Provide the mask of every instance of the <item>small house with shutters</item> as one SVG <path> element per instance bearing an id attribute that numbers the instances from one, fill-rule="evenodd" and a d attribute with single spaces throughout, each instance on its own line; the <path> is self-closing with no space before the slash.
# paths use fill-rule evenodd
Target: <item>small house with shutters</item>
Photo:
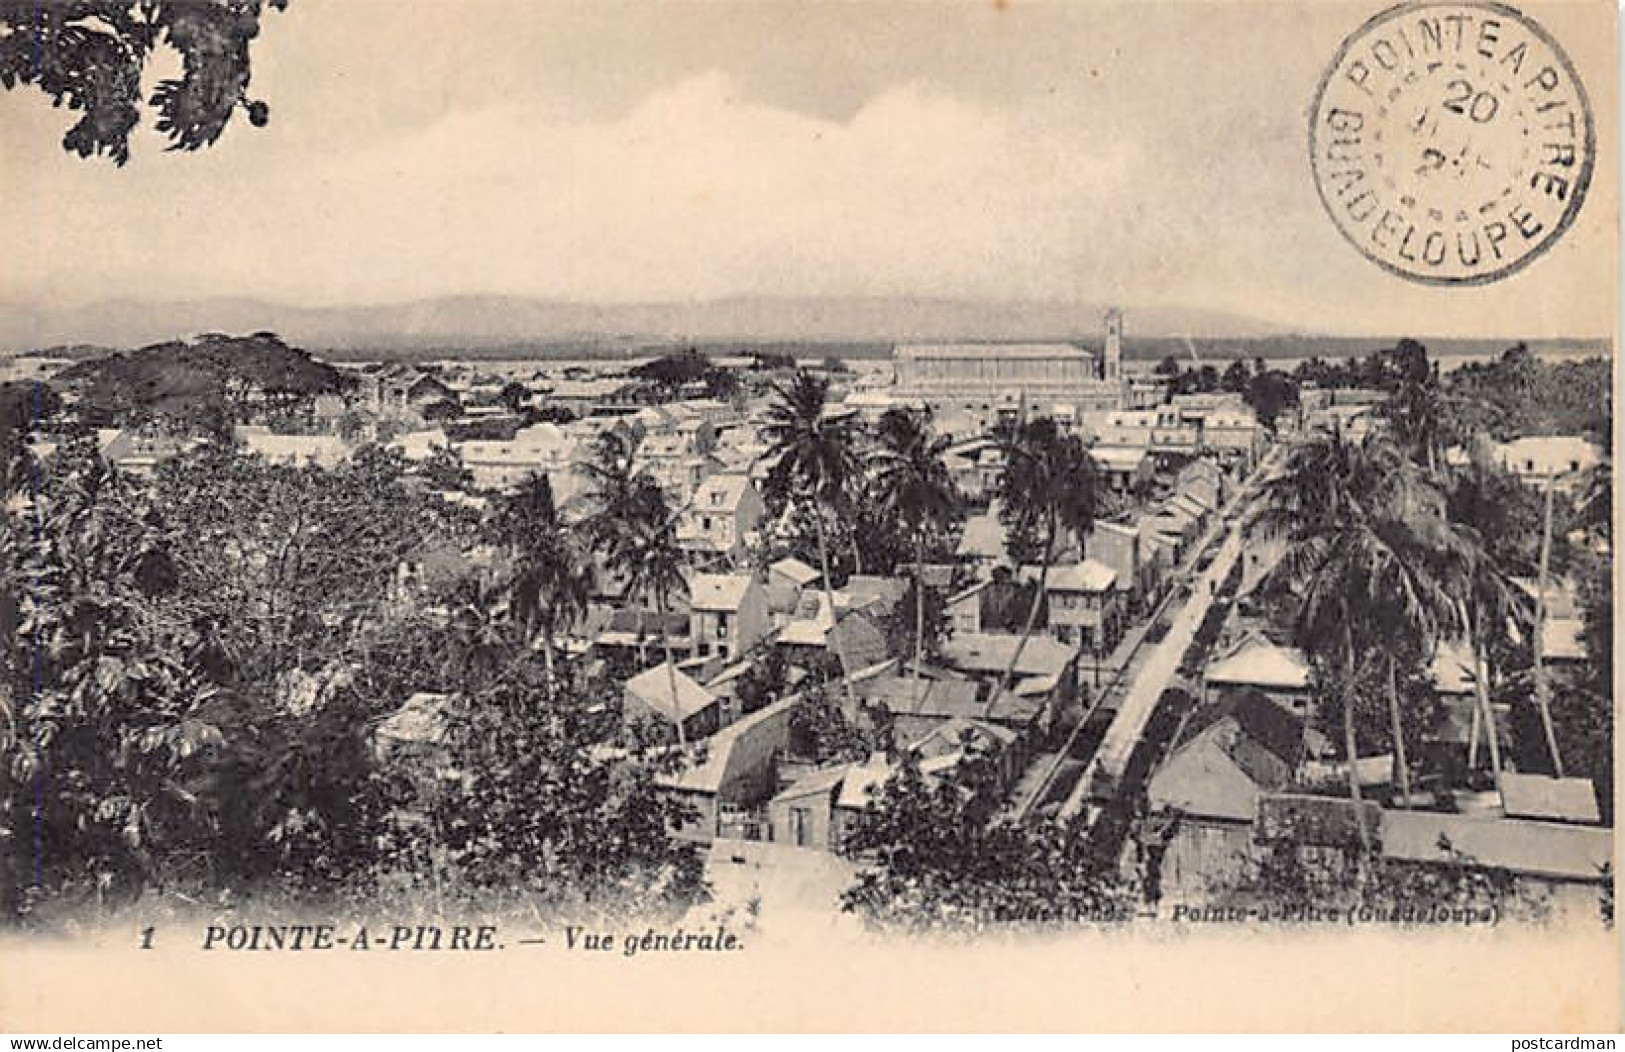
<path id="1" fill-rule="evenodd" d="M 776 764 L 788 746 L 791 715 L 800 698 L 793 694 L 744 717 L 688 747 L 690 762 L 674 773 L 658 775 L 654 781 L 662 791 L 679 798 L 693 808 L 696 816 L 673 834 L 682 838 L 708 842 L 716 838 L 768 839 L 766 810 L 777 786 Z"/>

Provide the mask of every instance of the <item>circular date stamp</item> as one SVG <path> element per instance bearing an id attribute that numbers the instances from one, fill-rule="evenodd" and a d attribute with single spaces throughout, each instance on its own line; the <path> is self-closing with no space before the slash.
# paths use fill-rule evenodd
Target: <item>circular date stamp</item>
<path id="1" fill-rule="evenodd" d="M 1595 154 L 1595 126 L 1585 90 L 1565 52 L 1545 30 L 1512 7 L 1490 2 L 1424 2 L 1404 4 L 1381 12 L 1355 31 L 1345 42 L 1322 79 L 1311 110 L 1309 145 L 1315 184 L 1328 213 L 1345 238 L 1374 262 L 1396 275 L 1429 285 L 1485 284 L 1515 273 L 1548 250 L 1574 221 L 1589 185 Z"/>

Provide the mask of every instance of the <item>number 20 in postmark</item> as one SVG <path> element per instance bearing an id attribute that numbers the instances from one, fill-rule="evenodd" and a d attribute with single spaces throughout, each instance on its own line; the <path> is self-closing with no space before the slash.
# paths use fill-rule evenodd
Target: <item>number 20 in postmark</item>
<path id="1" fill-rule="evenodd" d="M 1585 90 L 1566 54 L 1542 28 L 1513 8 L 1492 2 L 1407 3 L 1374 16 L 1346 40 L 1321 82 L 1311 113 L 1309 144 L 1314 179 L 1324 205 L 1342 234 L 1371 260 L 1398 276 L 1428 284 L 1482 284 L 1503 278 L 1526 266 L 1560 239 L 1579 211 L 1589 183 L 1595 152 L 1593 120 Z"/>

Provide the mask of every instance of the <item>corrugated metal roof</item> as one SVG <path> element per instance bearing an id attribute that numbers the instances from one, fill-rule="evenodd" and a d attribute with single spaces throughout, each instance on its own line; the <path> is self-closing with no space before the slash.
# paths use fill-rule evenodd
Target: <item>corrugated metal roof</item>
<path id="1" fill-rule="evenodd" d="M 1025 359 L 1072 358 L 1090 360 L 1093 356 L 1079 346 L 1066 343 L 955 343 L 951 344 L 919 344 L 898 346 L 895 350 L 895 359 L 905 361 L 913 360 L 996 359 Z"/>
<path id="2" fill-rule="evenodd" d="M 1387 857 L 1420 862 L 1457 862 L 1463 857 L 1480 866 L 1504 869 L 1521 874 L 1571 880 L 1601 882 L 1603 870 L 1614 858 L 1613 831 L 1605 828 L 1416 811 L 1389 810 L 1382 814 L 1381 833 L 1383 852 Z"/>
<path id="3" fill-rule="evenodd" d="M 749 574 L 712 574 L 700 573 L 693 576 L 689 583 L 690 607 L 695 610 L 732 612 L 738 609 L 753 580 Z"/>
<path id="4" fill-rule="evenodd" d="M 678 718 L 686 719 L 716 703 L 717 698 L 685 673 L 660 663 L 647 669 L 626 681 L 625 688 L 650 708 L 673 722 Z M 676 685 L 675 699 L 672 690 L 673 679 Z"/>
<path id="5" fill-rule="evenodd" d="M 1600 821 L 1595 786 L 1588 778 L 1558 778 L 1535 774 L 1504 772 L 1501 779 L 1503 806 L 1506 814 L 1512 818 L 1551 819 L 1569 822 L 1592 823 Z"/>

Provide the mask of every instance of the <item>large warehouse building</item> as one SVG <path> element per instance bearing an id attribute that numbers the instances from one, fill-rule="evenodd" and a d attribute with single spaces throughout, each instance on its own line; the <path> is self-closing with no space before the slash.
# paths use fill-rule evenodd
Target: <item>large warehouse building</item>
<path id="1" fill-rule="evenodd" d="M 1098 354 L 1072 343 L 1013 344 L 970 343 L 898 345 L 894 351 L 897 396 L 921 399 L 938 411 L 958 410 L 992 419 L 999 414 L 1024 410 L 1072 418 L 1083 412 L 1121 408 L 1127 401 L 1121 356 L 1122 315 L 1114 309 L 1105 316 L 1105 343 Z"/>

